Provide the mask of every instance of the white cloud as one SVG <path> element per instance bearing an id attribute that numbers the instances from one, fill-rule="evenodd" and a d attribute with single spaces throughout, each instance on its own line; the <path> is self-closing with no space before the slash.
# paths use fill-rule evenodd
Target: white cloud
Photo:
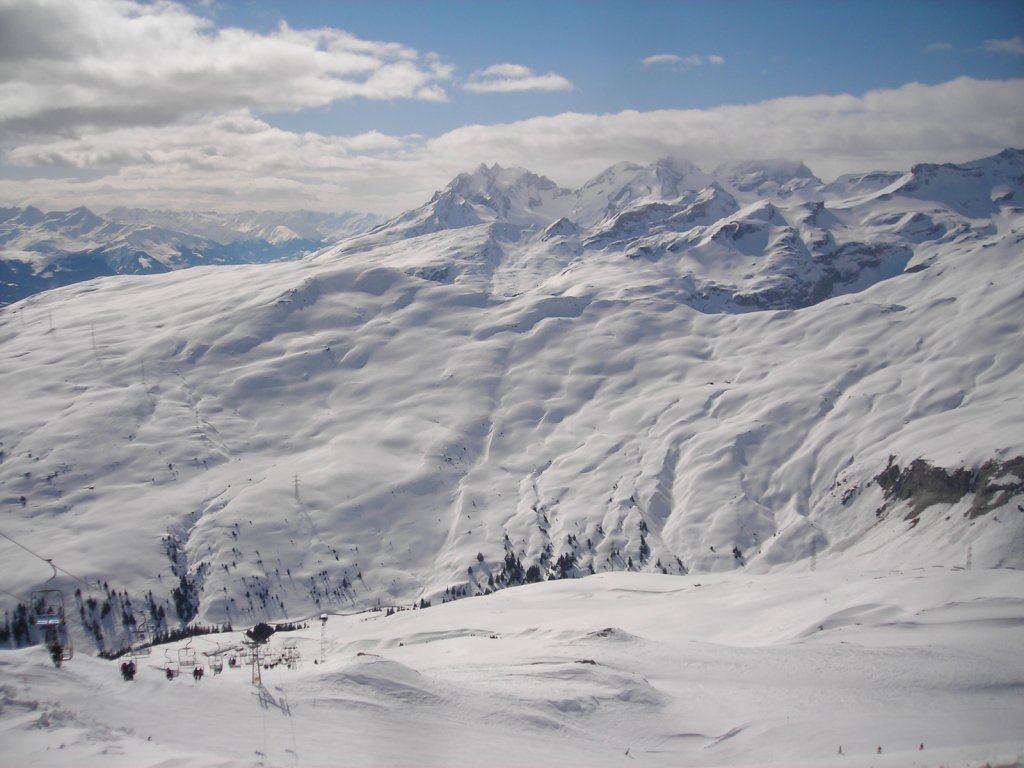
<path id="1" fill-rule="evenodd" d="M 534 72 L 528 67 L 521 65 L 506 63 L 491 66 L 479 73 L 480 76 L 489 77 L 519 78 L 532 77 Z"/>
<path id="2" fill-rule="evenodd" d="M 1017 36 L 1011 38 L 1002 40 L 985 40 L 985 50 L 990 53 L 999 53 L 1015 55 L 1024 55 L 1024 38 Z"/>
<path id="3" fill-rule="evenodd" d="M 677 64 L 683 61 L 682 57 L 675 54 L 658 54 L 646 57 L 643 61 L 644 66 L 649 67 L 664 64 Z"/>
<path id="4" fill-rule="evenodd" d="M 685 57 L 674 54 L 658 54 L 649 56 L 642 60 L 643 65 L 648 68 L 653 66 L 666 65 L 672 66 L 677 65 L 684 64 L 690 67 L 696 67 L 706 64 L 719 65 L 724 64 L 725 60 L 722 56 L 715 54 L 704 55 L 698 54 L 692 54 Z"/>
<path id="5" fill-rule="evenodd" d="M 933 42 L 926 47 L 926 52 L 944 52 L 953 50 L 953 45 L 947 42 L 943 42 Z"/>
<path id="6" fill-rule="evenodd" d="M 501 63 L 489 67 L 483 70 L 472 73 L 462 88 L 466 91 L 476 93 L 500 93 L 542 91 L 546 92 L 559 91 L 571 91 L 573 86 L 571 82 L 563 76 L 553 73 L 537 76 L 530 67 L 508 63 Z"/>
<path id="7" fill-rule="evenodd" d="M 217 115 L 197 115 L 177 125 L 126 127 L 27 142 L 7 153 L 6 162 L 19 164 L 0 183 L 0 203 L 34 203 L 45 208 L 68 208 L 85 203 L 100 209 L 127 202 L 152 207 L 182 207 L 229 209 L 304 207 L 325 210 L 369 210 L 391 214 L 421 204 L 457 174 L 484 162 L 528 168 L 566 186 L 576 186 L 617 161 L 650 162 L 667 155 L 682 156 L 706 168 L 728 160 L 785 157 L 803 160 L 826 180 L 840 173 L 907 169 L 916 162 L 963 162 L 1024 143 L 1024 80 L 958 80 L 937 85 L 912 84 L 864 94 L 781 98 L 754 104 L 689 110 L 629 111 L 605 115 L 568 113 L 505 124 L 465 126 L 432 138 L 365 133 L 348 137 L 286 131 L 272 126 L 243 109 Z M 51 178 L 64 168 L 64 179 Z"/>
<path id="8" fill-rule="evenodd" d="M 236 28 L 215 29 L 210 21 L 173 2 L 143 3 L 131 0 L 0 0 L 0 131 L 9 134 L 77 131 L 87 127 L 169 124 L 205 112 L 243 108 L 264 112 L 300 110 L 351 98 L 445 100 L 442 83 L 452 77 L 452 67 L 400 44 L 362 40 L 340 29 L 295 30 L 283 23 L 267 35 Z"/>
<path id="9" fill-rule="evenodd" d="M 962 78 L 935 86 L 912 83 L 899 88 L 873 91 L 860 96 L 844 95 L 781 98 L 754 104 L 695 110 L 628 111 L 610 115 L 563 114 L 501 126 L 470 126 L 452 131 L 428 143 L 431 153 L 461 158 L 467 167 L 478 161 L 525 165 L 562 183 L 576 184 L 620 159 L 649 162 L 665 155 L 679 155 L 706 167 L 728 160 L 784 156 L 804 160 L 816 172 L 827 177 L 847 172 L 881 169 L 907 169 L 918 161 L 963 161 L 1021 144 L 1024 121 L 1024 80 L 984 81 Z"/>

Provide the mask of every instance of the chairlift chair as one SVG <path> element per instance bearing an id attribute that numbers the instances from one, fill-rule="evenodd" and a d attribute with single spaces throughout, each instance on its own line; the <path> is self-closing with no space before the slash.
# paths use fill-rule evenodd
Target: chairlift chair
<path id="1" fill-rule="evenodd" d="M 180 667 L 194 667 L 197 662 L 197 658 L 196 651 L 190 647 L 192 640 L 190 639 L 184 648 L 178 649 L 178 663 Z"/>
<path id="2" fill-rule="evenodd" d="M 218 643 L 215 651 L 211 652 L 204 651 L 203 655 L 207 657 L 210 669 L 215 675 L 219 674 L 223 671 L 224 665 L 224 654 L 228 651 Z"/>
<path id="3" fill-rule="evenodd" d="M 296 668 L 301 658 L 301 656 L 297 646 L 297 641 L 293 640 L 285 641 L 282 659 L 290 670 Z"/>
<path id="4" fill-rule="evenodd" d="M 164 670 L 168 680 L 172 680 L 180 674 L 180 668 L 178 660 L 173 656 L 170 649 L 165 649 L 164 653 L 165 659 Z"/>
<path id="5" fill-rule="evenodd" d="M 128 655 L 132 658 L 148 657 L 152 651 L 148 622 L 143 612 L 137 612 L 142 615 L 141 621 L 136 620 L 130 632 L 130 643 Z"/>
<path id="6" fill-rule="evenodd" d="M 45 647 L 54 657 L 54 662 L 70 660 L 73 656 L 73 650 L 66 623 L 63 593 L 58 589 L 44 588 L 31 592 L 32 621 L 41 631 Z M 52 579 L 56 576 L 56 568 Z"/>

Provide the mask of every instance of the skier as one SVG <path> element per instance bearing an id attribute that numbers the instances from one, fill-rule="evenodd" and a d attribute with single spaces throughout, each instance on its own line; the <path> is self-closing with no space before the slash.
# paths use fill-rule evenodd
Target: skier
<path id="1" fill-rule="evenodd" d="M 55 667 L 60 668 L 63 654 L 63 646 L 58 642 L 54 642 L 47 646 Z"/>

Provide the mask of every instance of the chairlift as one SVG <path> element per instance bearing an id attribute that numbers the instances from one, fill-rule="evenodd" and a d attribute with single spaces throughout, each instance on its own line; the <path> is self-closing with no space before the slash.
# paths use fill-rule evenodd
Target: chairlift
<path id="1" fill-rule="evenodd" d="M 130 643 L 128 655 L 132 658 L 148 657 L 152 651 L 148 621 L 144 612 L 138 611 L 136 613 L 142 616 L 141 621 L 137 619 L 130 631 Z"/>
<path id="2" fill-rule="evenodd" d="M 63 593 L 57 588 L 44 587 L 31 593 L 31 601 L 32 609 L 31 620 L 41 631 L 44 644 L 57 666 L 64 661 L 70 660 L 73 656 L 73 648 L 67 629 L 65 607 Z M 47 560 L 53 570 L 53 574 L 47 582 L 47 585 L 57 577 L 56 568 L 51 561 Z"/>
<path id="3" fill-rule="evenodd" d="M 178 660 L 172 654 L 171 649 L 165 649 L 164 653 L 165 657 L 164 671 L 168 680 L 174 680 L 180 673 L 180 666 Z"/>
<path id="4" fill-rule="evenodd" d="M 302 658 L 297 646 L 297 641 L 293 640 L 289 640 L 284 643 L 283 649 L 282 660 L 289 669 L 295 669 Z"/>
<path id="5" fill-rule="evenodd" d="M 210 669 L 216 675 L 222 673 L 224 666 L 224 655 L 228 650 L 222 647 L 220 643 L 217 643 L 217 647 L 215 651 L 211 652 L 203 652 L 203 655 L 207 657 Z"/>
<path id="6" fill-rule="evenodd" d="M 185 647 L 178 650 L 178 663 L 180 668 L 189 667 L 195 667 L 197 660 L 196 651 L 190 647 L 192 642 L 191 637 Z"/>

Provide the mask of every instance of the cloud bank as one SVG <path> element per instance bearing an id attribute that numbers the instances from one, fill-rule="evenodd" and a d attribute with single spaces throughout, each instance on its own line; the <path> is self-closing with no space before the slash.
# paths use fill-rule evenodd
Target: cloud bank
<path id="1" fill-rule="evenodd" d="M 5 161 L 33 178 L 0 180 L 0 199 L 12 205 L 31 202 L 49 207 L 70 207 L 85 203 L 101 208 L 123 203 L 172 208 L 296 208 L 373 211 L 392 214 L 420 204 L 457 174 L 483 162 L 526 167 L 566 186 L 575 186 L 621 159 L 647 163 L 667 155 L 681 156 L 706 167 L 732 159 L 787 157 L 802 160 L 826 180 L 841 173 L 885 169 L 900 170 L 922 161 L 965 161 L 1024 143 L 1024 80 L 990 81 L 962 78 L 934 86 L 917 84 L 853 95 L 780 98 L 755 104 L 696 110 L 627 111 L 605 115 L 568 113 L 504 124 L 464 126 L 435 137 L 386 135 L 376 132 L 341 137 L 283 130 L 243 109 L 164 126 L 136 125 L 23 143 L 6 151 Z"/>
<path id="2" fill-rule="evenodd" d="M 452 67 L 400 44 L 362 40 L 339 29 L 295 30 L 283 23 L 267 35 L 236 28 L 215 29 L 211 22 L 172 2 L 144 4 L 130 0 L 0 0 L 0 133 L 20 135 L 59 134 L 127 126 L 161 126 L 187 120 L 199 114 L 244 108 L 257 112 L 295 111 L 355 98 L 445 101 L 448 95 L 441 84 L 452 76 Z"/>

